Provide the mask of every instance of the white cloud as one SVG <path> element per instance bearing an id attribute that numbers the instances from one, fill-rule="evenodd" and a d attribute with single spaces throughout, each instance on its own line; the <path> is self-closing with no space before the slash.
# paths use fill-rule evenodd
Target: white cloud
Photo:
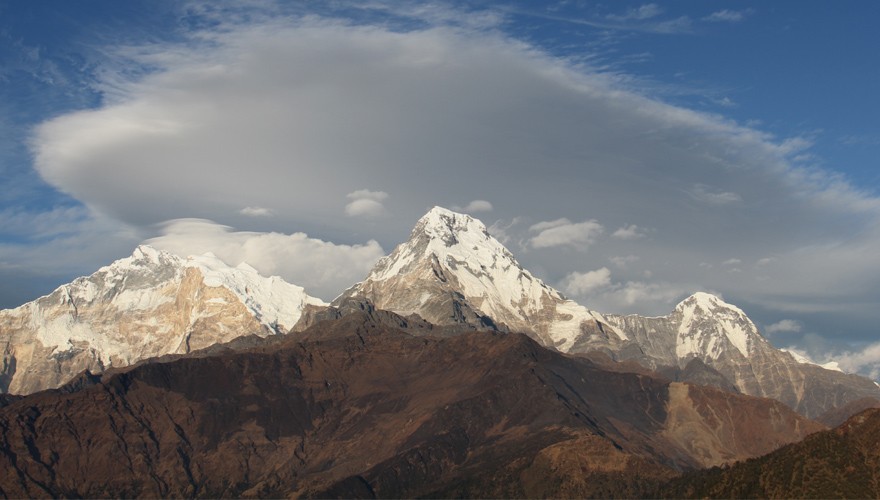
<path id="1" fill-rule="evenodd" d="M 789 319 L 783 319 L 778 322 L 765 326 L 765 333 L 770 334 L 784 332 L 799 332 L 803 329 L 803 325 L 797 321 Z"/>
<path id="2" fill-rule="evenodd" d="M 700 287 L 663 282 L 628 281 L 623 283 L 616 283 L 602 289 L 590 296 L 588 306 L 597 310 L 618 313 L 628 313 L 637 305 L 643 314 L 654 315 L 665 315 L 671 312 L 675 304 L 684 297 L 689 295 Z"/>
<path id="3" fill-rule="evenodd" d="M 575 272 L 570 273 L 562 282 L 562 289 L 567 293 L 574 296 L 586 296 L 601 288 L 611 285 L 611 273 L 608 268 L 604 267 L 596 270 L 590 271 L 585 273 Z"/>
<path id="4" fill-rule="evenodd" d="M 531 231 L 539 233 L 529 240 L 533 248 L 543 248 L 563 246 L 569 246 L 583 250 L 590 246 L 604 231 L 604 227 L 595 220 L 590 220 L 578 223 L 573 223 L 567 219 L 563 218 L 552 221 L 538 223 L 530 227 Z"/>
<path id="5" fill-rule="evenodd" d="M 844 371 L 850 373 L 859 373 L 876 380 L 880 380 L 880 342 L 876 342 L 865 346 L 858 351 L 854 352 L 848 351 L 831 357 L 831 360 L 837 362 L 839 367 Z"/>
<path id="6" fill-rule="evenodd" d="M 741 259 L 735 258 L 730 258 L 732 259 L 728 259 L 723 262 L 722 261 L 722 265 L 727 266 L 734 266 L 738 265 L 742 263 Z"/>
<path id="7" fill-rule="evenodd" d="M 633 225 L 626 225 L 616 230 L 612 235 L 612 237 L 624 240 L 633 240 L 641 238 L 645 236 L 644 230 L 636 225 L 632 224 Z"/>
<path id="8" fill-rule="evenodd" d="M 458 211 L 467 213 L 484 212 L 488 212 L 493 210 L 493 206 L 489 201 L 483 200 L 474 200 L 464 207 L 453 206 L 452 209 Z"/>
<path id="9" fill-rule="evenodd" d="M 346 205 L 345 210 L 346 215 L 354 217 L 377 217 L 387 214 L 386 210 L 382 202 L 388 198 L 388 194 L 381 191 L 371 191 L 366 189 L 362 189 L 346 194 L 347 198 L 353 200 Z"/>
<path id="10" fill-rule="evenodd" d="M 231 266 L 246 262 L 265 276 L 278 275 L 287 281 L 304 287 L 307 293 L 330 301 L 348 287 L 362 279 L 385 252 L 377 242 L 372 240 L 360 245 L 340 245 L 309 237 L 303 233 L 286 234 L 271 232 L 258 232 L 236 231 L 229 227 L 201 219 L 179 219 L 163 224 L 162 235 L 149 239 L 145 243 L 181 256 L 196 255 L 211 252 Z"/>
<path id="11" fill-rule="evenodd" d="M 269 217 L 274 215 L 274 211 L 270 209 L 262 207 L 251 206 L 247 206 L 239 211 L 240 214 L 251 217 Z"/>

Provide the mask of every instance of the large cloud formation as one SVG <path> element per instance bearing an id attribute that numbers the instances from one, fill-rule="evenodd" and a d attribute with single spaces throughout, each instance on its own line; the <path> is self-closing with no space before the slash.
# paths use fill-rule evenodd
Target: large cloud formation
<path id="1" fill-rule="evenodd" d="M 524 264 L 594 308 L 614 312 L 663 313 L 693 288 L 722 291 L 727 299 L 765 315 L 768 324 L 803 313 L 826 314 L 823 325 L 848 320 L 850 340 L 855 340 L 880 318 L 875 305 L 880 297 L 880 201 L 810 163 L 807 139 L 775 137 L 720 117 L 662 103 L 622 84 L 614 76 L 556 57 L 494 29 L 437 25 L 404 30 L 311 18 L 238 25 L 199 35 L 199 45 L 150 46 L 130 53 L 133 60 L 159 68 L 138 81 L 113 81 L 114 99 L 101 108 L 61 116 L 40 126 L 33 143 L 37 170 L 47 181 L 97 211 L 141 229 L 181 218 L 202 218 L 243 229 L 256 222 L 307 232 L 310 237 L 350 244 L 376 239 L 388 248 L 403 239 L 417 217 L 433 204 L 452 206 L 483 200 L 472 210 L 493 208 L 491 215 Z M 266 207 L 273 217 L 244 216 L 241 207 Z M 378 244 L 367 243 L 357 260 L 360 264 L 374 258 Z M 186 234 L 169 230 L 160 240 L 170 249 Z"/>

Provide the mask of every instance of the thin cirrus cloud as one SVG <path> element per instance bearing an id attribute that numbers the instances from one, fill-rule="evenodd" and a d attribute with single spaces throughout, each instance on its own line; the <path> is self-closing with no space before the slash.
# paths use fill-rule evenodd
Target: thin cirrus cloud
<path id="1" fill-rule="evenodd" d="M 611 236 L 614 238 L 625 240 L 635 240 L 641 238 L 645 236 L 645 231 L 641 228 L 634 224 L 630 224 L 621 227 L 614 231 Z"/>
<path id="2" fill-rule="evenodd" d="M 248 206 L 243 208 L 238 212 L 241 214 L 250 217 L 270 217 L 274 215 L 274 211 L 268 208 L 255 206 Z"/>
<path id="3" fill-rule="evenodd" d="M 702 19 L 705 21 L 712 22 L 722 22 L 735 23 L 743 21 L 751 12 L 750 10 L 740 11 L 736 11 L 727 9 L 723 9 L 710 14 Z"/>
<path id="4" fill-rule="evenodd" d="M 108 71 L 115 95 L 99 108 L 62 115 L 38 126 L 32 142 L 36 170 L 46 181 L 94 211 L 141 232 L 170 221 L 193 217 L 213 220 L 219 225 L 276 223 L 280 234 L 303 230 L 312 239 L 368 248 L 390 248 L 404 239 L 417 218 L 433 205 L 449 206 L 461 200 L 492 200 L 492 210 L 480 214 L 496 234 L 528 251 L 516 256 L 549 283 L 559 283 L 577 269 L 598 269 L 620 256 L 638 254 L 638 261 L 617 261 L 609 286 L 590 290 L 590 307 L 611 312 L 656 314 L 668 312 L 678 299 L 698 289 L 720 290 L 741 305 L 754 304 L 778 317 L 793 317 L 793 311 L 845 316 L 863 338 L 880 317 L 875 308 L 880 271 L 880 204 L 876 197 L 809 163 L 810 142 L 800 137 L 782 138 L 719 116 L 665 103 L 598 69 L 559 58 L 527 42 L 481 26 L 448 26 L 436 13 L 403 29 L 315 17 L 226 24 L 216 31 L 194 33 L 187 43 L 149 45 L 124 53 L 135 64 L 149 64 L 152 72 L 133 80 L 129 73 Z M 241 217 L 254 200 L 275 211 L 272 218 Z M 732 254 L 746 264 L 735 274 L 725 266 L 700 267 Z M 663 21 L 652 9 L 632 13 L 631 23 Z M 169 248 L 181 232 L 160 234 Z M 650 228 L 650 238 L 626 238 L 643 228 Z M 381 214 L 382 224 L 363 222 Z M 606 236 L 604 228 L 621 228 Z"/>

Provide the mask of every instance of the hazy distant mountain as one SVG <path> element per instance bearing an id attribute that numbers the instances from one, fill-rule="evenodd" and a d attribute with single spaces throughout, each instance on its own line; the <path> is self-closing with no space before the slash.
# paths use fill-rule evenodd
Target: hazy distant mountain
<path id="1" fill-rule="evenodd" d="M 436 206 L 418 221 L 409 239 L 380 261 L 364 281 L 347 290 L 335 303 L 358 297 L 371 301 L 379 308 L 403 314 L 417 314 L 435 324 L 469 323 L 476 328 L 498 328 L 527 333 L 546 345 L 568 353 L 604 352 L 616 360 L 633 360 L 653 369 L 671 367 L 681 370 L 689 367 L 686 380 L 734 387 L 742 393 L 778 399 L 807 416 L 816 417 L 832 409 L 862 398 L 880 398 L 880 389 L 872 381 L 800 362 L 768 343 L 743 311 L 707 293 L 697 293 L 681 302 L 669 316 L 659 317 L 604 315 L 569 300 L 524 269 L 501 243 L 491 236 L 480 221 Z"/>
<path id="2" fill-rule="evenodd" d="M 244 334 L 269 335 L 288 332 L 298 320 L 305 304 L 323 305 L 321 301 L 305 294 L 302 288 L 285 282 L 277 277 L 265 278 L 245 264 L 232 268 L 210 254 L 185 259 L 147 246 L 139 246 L 130 257 L 119 260 L 87 277 L 79 278 L 34 301 L 14 309 L 0 311 L 0 347 L 3 356 L 0 368 L 0 392 L 24 394 L 61 385 L 85 369 L 98 372 L 110 367 L 126 366 L 140 360 L 170 353 L 184 353 L 229 340 Z"/>
<path id="3" fill-rule="evenodd" d="M 376 311 L 352 311 L 338 319 L 321 322 L 303 333 L 266 339 L 256 347 L 213 354 L 195 353 L 173 361 L 147 363 L 99 378 L 85 374 L 66 390 L 39 392 L 0 409 L 0 495 L 15 497 L 240 497 L 582 497 L 639 496 L 685 470 L 757 456 L 799 439 L 820 428 L 777 402 L 630 373 L 609 372 L 588 361 L 559 354 L 517 333 L 475 332 L 446 336 L 412 335 L 386 325 L 409 321 Z"/>
<path id="4" fill-rule="evenodd" d="M 720 373 L 742 393 L 776 399 L 810 418 L 816 418 L 833 409 L 864 398 L 880 398 L 880 389 L 873 381 L 797 360 L 789 353 L 773 347 L 760 333 L 755 325 L 742 310 L 710 294 L 697 293 L 678 304 L 670 315 L 659 317 L 605 315 L 606 320 L 626 332 L 641 347 L 643 356 L 632 356 L 639 361 L 652 366 L 674 366 L 683 367 L 695 358 Z M 619 359 L 626 359 L 633 351 L 620 353 Z"/>

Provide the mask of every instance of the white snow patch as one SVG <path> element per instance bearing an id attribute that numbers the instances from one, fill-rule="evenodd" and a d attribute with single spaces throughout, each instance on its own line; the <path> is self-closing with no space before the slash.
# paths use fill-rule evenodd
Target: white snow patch
<path id="1" fill-rule="evenodd" d="M 302 287 L 288 283 L 276 276 L 267 278 L 259 275 L 253 267 L 245 264 L 232 268 L 211 253 L 198 256 L 191 256 L 186 259 L 185 267 L 195 267 L 201 271 L 206 287 L 224 287 L 236 295 L 261 323 L 273 330 L 280 330 L 286 331 L 293 327 L 300 317 L 305 304 L 326 305 L 322 300 L 307 295 Z"/>

